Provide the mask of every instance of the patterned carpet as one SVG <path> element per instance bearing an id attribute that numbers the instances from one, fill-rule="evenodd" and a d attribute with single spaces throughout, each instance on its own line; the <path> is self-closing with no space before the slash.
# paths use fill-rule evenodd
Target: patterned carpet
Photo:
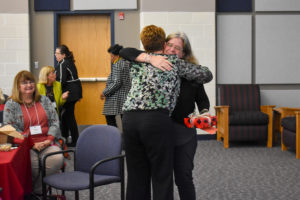
<path id="1" fill-rule="evenodd" d="M 224 149 L 222 143 L 212 140 L 199 140 L 195 159 L 194 180 L 197 192 L 197 200 L 275 200 L 283 200 L 288 199 L 295 200 L 300 198 L 300 160 L 295 159 L 295 152 L 282 152 L 279 145 L 272 148 L 266 148 L 264 144 L 231 144 L 230 149 Z M 118 183 L 106 186 L 98 187 L 95 191 L 95 199 L 104 200 L 116 200 L 120 199 L 120 188 Z M 80 191 L 80 199 L 85 200 L 89 199 L 88 191 Z M 67 199 L 74 199 L 74 192 L 66 192 Z M 179 200 L 176 187 L 175 186 L 174 199 Z M 68 166 L 71 166 L 72 160 L 68 160 Z"/>

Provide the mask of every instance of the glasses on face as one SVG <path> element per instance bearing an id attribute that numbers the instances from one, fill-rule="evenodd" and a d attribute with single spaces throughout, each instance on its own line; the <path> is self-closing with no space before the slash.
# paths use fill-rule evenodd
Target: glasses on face
<path id="1" fill-rule="evenodd" d="M 167 45 L 168 47 L 172 48 L 172 46 L 175 50 L 182 51 L 182 48 L 181 47 L 168 42 Z"/>
<path id="2" fill-rule="evenodd" d="M 30 80 L 26 81 L 22 81 L 21 84 L 22 85 L 27 85 L 27 84 L 31 85 L 35 83 L 34 81 Z"/>
<path id="3" fill-rule="evenodd" d="M 58 55 L 62 53 L 59 52 L 55 52 L 54 55 Z"/>

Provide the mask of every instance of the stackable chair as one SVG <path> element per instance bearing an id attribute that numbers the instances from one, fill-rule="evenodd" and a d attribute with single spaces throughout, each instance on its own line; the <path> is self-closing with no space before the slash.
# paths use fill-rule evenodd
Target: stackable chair
<path id="1" fill-rule="evenodd" d="M 282 129 L 281 130 L 282 135 L 281 136 L 281 147 L 283 151 L 286 151 L 288 147 L 292 150 L 296 151 L 296 158 L 300 160 L 300 108 L 281 108 L 282 110 L 282 114 L 281 112 L 282 117 L 281 124 Z"/>
<path id="2" fill-rule="evenodd" d="M 72 149 L 48 154 L 44 157 L 42 162 L 43 192 L 43 198 L 47 200 L 47 190 L 46 192 L 47 185 L 54 188 L 64 191 L 75 191 L 75 199 L 79 200 L 79 190 L 89 189 L 90 195 L 90 200 L 94 199 L 94 187 L 119 182 L 120 184 L 121 196 L 121 200 L 124 200 L 124 159 L 125 155 L 120 154 L 122 150 L 121 145 L 121 133 L 116 127 L 104 125 L 93 125 L 83 130 L 78 139 L 75 149 L 73 151 Z M 67 171 L 47 176 L 46 177 L 45 167 L 46 159 L 50 156 L 60 153 L 65 153 L 71 151 L 74 155 L 74 171 Z"/>
<path id="3" fill-rule="evenodd" d="M 0 111 L 0 124 L 4 123 L 3 122 L 3 111 Z"/>
<path id="4" fill-rule="evenodd" d="M 272 135 L 273 121 L 273 108 L 276 106 L 261 106 L 260 99 L 260 90 L 259 85 L 253 84 L 227 84 L 225 85 L 218 85 L 218 106 L 215 106 L 218 121 L 217 124 L 217 140 L 221 141 L 223 138 L 224 148 L 228 148 L 231 141 L 267 141 L 267 147 L 272 147 L 273 133 Z"/>

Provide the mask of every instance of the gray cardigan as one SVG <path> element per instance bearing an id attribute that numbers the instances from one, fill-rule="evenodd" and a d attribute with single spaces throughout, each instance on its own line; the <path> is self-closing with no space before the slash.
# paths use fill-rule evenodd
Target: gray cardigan
<path id="1" fill-rule="evenodd" d="M 12 125 L 18 132 L 23 132 L 24 130 L 24 126 L 23 113 L 20 104 L 16 102 L 11 99 L 10 99 L 6 102 L 3 115 L 3 123 Z M 55 109 L 52 105 L 50 100 L 46 97 L 41 95 L 40 102 L 46 113 L 48 120 L 48 126 L 49 130 L 48 131 L 48 135 L 51 135 L 57 138 L 60 136 L 59 121 L 57 113 Z"/>

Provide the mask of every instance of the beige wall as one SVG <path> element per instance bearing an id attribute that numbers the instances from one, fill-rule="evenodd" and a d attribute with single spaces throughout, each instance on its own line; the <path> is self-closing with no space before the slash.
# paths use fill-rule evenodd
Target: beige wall
<path id="1" fill-rule="evenodd" d="M 10 95 L 14 78 L 17 73 L 22 70 L 29 70 L 29 61 L 30 57 L 29 53 L 30 49 L 29 42 L 30 37 L 29 34 L 29 22 L 28 1 L 20 0 L 14 0 L 8 1 L 2 0 L 0 3 L 0 86 L 5 94 Z"/>
<path id="2" fill-rule="evenodd" d="M 28 13 L 29 7 L 28 3 L 30 3 L 26 0 L 1 0 L 0 3 L 0 13 Z"/>
<path id="3" fill-rule="evenodd" d="M 30 39 L 31 53 L 30 51 L 31 57 L 31 70 L 38 78 L 38 75 L 40 68 L 46 65 L 54 66 L 54 24 L 53 26 L 54 21 L 53 12 L 34 12 L 34 0 L 29 0 L 31 1 L 30 12 L 30 29 L 31 35 L 30 33 L 31 41 Z M 34 63 L 38 61 L 38 67 L 37 69 Z"/>
<path id="4" fill-rule="evenodd" d="M 142 12 L 149 11 L 153 12 L 154 11 L 158 11 L 171 12 L 175 11 L 194 12 L 202 12 L 200 11 L 209 12 L 214 12 L 215 10 L 215 1 L 213 0 L 163 0 L 165 1 L 159 0 L 140 0 L 140 9 Z"/>
<path id="5" fill-rule="evenodd" d="M 140 20 L 140 12 L 138 11 L 123 11 L 125 16 L 124 20 L 119 20 L 119 15 L 118 17 L 120 11 L 115 11 L 115 21 L 114 19 L 115 25 L 115 43 L 119 43 L 125 47 L 132 47 L 139 48 L 139 44 Z"/>

